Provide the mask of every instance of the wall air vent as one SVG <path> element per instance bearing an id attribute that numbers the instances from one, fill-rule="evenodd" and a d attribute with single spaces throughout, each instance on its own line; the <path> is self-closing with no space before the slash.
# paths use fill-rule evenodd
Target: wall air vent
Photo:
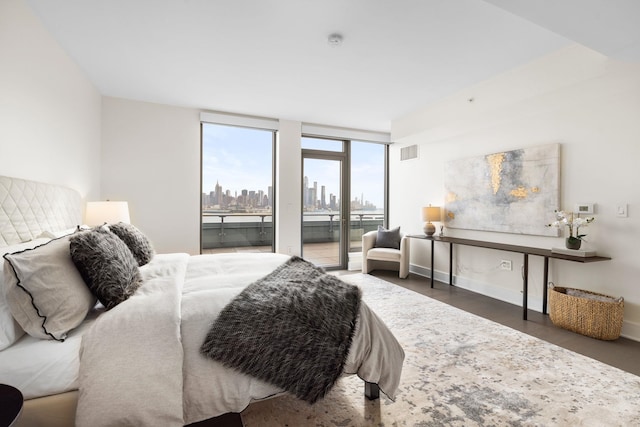
<path id="1" fill-rule="evenodd" d="M 401 148 L 401 161 L 403 161 L 417 158 L 418 156 L 418 146 L 416 145 L 413 145 Z"/>

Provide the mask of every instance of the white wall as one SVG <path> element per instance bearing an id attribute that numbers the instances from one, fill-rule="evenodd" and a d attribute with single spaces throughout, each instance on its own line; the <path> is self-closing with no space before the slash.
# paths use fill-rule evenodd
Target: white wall
<path id="1" fill-rule="evenodd" d="M 103 200 L 126 200 L 129 204 L 131 221 L 149 237 L 158 252 L 184 252 L 192 254 L 200 254 L 200 210 L 201 206 L 200 191 L 200 110 L 175 107 L 108 97 L 104 97 L 102 107 L 102 169 L 101 196 Z"/>
<path id="2" fill-rule="evenodd" d="M 109 97 L 104 97 L 102 109 L 102 200 L 128 200 L 132 222 L 149 237 L 157 251 L 162 253 L 177 252 L 200 254 L 201 164 L 200 110 L 155 104 Z M 277 163 L 276 252 L 300 255 L 301 181 L 301 123 L 282 119 L 279 124 L 276 158 Z"/>
<path id="3" fill-rule="evenodd" d="M 82 71 L 53 39 L 24 2 L 20 0 L 2 0 L 0 7 L 0 174 L 68 186 L 79 191 L 83 197 L 98 197 L 100 177 L 100 118 L 101 96 Z"/>
<path id="4" fill-rule="evenodd" d="M 640 293 L 636 290 L 640 267 L 637 245 L 640 240 L 640 191 L 636 188 L 640 178 L 640 143 L 640 65 L 615 62 L 583 47 L 573 46 L 470 88 L 429 108 L 415 112 L 394 122 L 392 126 L 392 140 L 399 142 L 390 149 L 390 216 L 408 232 L 421 233 L 420 207 L 429 204 L 444 205 L 444 163 L 450 160 L 557 142 L 561 143 L 561 209 L 569 209 L 578 202 L 596 202 L 596 221 L 584 230 L 587 234 L 587 247 L 611 257 L 611 261 L 588 264 L 551 260 L 550 280 L 560 286 L 576 287 L 625 298 L 625 320 L 623 335 L 640 340 Z M 454 262 L 458 285 L 521 305 L 521 255 L 471 247 L 458 247 Z M 445 229 L 447 235 L 546 248 L 563 245 L 563 239 L 454 229 Z M 542 294 L 542 258 L 531 256 L 530 261 L 530 307 L 540 310 Z M 412 270 L 423 272 L 429 267 L 429 246 L 424 241 L 412 241 Z M 436 244 L 436 278 L 444 278 L 448 271 L 448 248 L 443 244 Z M 400 162 L 400 148 L 410 144 L 419 144 L 419 159 Z M 616 217 L 615 205 L 627 202 L 629 217 Z M 501 259 L 513 260 L 514 271 L 503 271 L 497 268 Z"/>
<path id="5" fill-rule="evenodd" d="M 276 252 L 301 256 L 301 208 L 302 204 L 301 195 L 301 176 L 302 172 L 301 153 L 301 123 L 296 121 L 280 120 L 280 124 L 276 146 L 276 187 L 277 191 L 276 198 L 275 224 L 276 228 L 275 245 Z"/>

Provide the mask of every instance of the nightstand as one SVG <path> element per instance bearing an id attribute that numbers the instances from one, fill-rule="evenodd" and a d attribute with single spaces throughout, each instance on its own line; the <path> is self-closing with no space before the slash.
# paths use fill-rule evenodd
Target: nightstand
<path id="1" fill-rule="evenodd" d="M 24 401 L 22 393 L 17 389 L 9 385 L 0 384 L 0 427 L 8 427 L 12 426 L 19 416 L 22 410 Z"/>

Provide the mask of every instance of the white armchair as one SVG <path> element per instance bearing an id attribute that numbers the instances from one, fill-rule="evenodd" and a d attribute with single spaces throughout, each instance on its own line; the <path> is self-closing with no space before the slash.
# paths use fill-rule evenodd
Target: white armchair
<path id="1" fill-rule="evenodd" d="M 409 273 L 410 244 L 409 238 L 401 234 L 400 249 L 389 248 L 385 247 L 376 247 L 377 231 L 371 231 L 366 233 L 362 237 L 362 273 L 368 273 L 375 269 L 387 269 L 399 271 L 399 278 L 406 278 Z"/>

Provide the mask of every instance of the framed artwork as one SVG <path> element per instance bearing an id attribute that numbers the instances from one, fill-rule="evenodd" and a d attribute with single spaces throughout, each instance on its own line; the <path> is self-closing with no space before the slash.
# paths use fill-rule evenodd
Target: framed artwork
<path id="1" fill-rule="evenodd" d="M 558 237 L 559 229 L 545 226 L 553 219 L 553 211 L 559 208 L 560 198 L 560 143 L 526 148 L 451 161 L 445 164 L 444 178 L 445 190 L 445 226 L 455 228 Z"/>

